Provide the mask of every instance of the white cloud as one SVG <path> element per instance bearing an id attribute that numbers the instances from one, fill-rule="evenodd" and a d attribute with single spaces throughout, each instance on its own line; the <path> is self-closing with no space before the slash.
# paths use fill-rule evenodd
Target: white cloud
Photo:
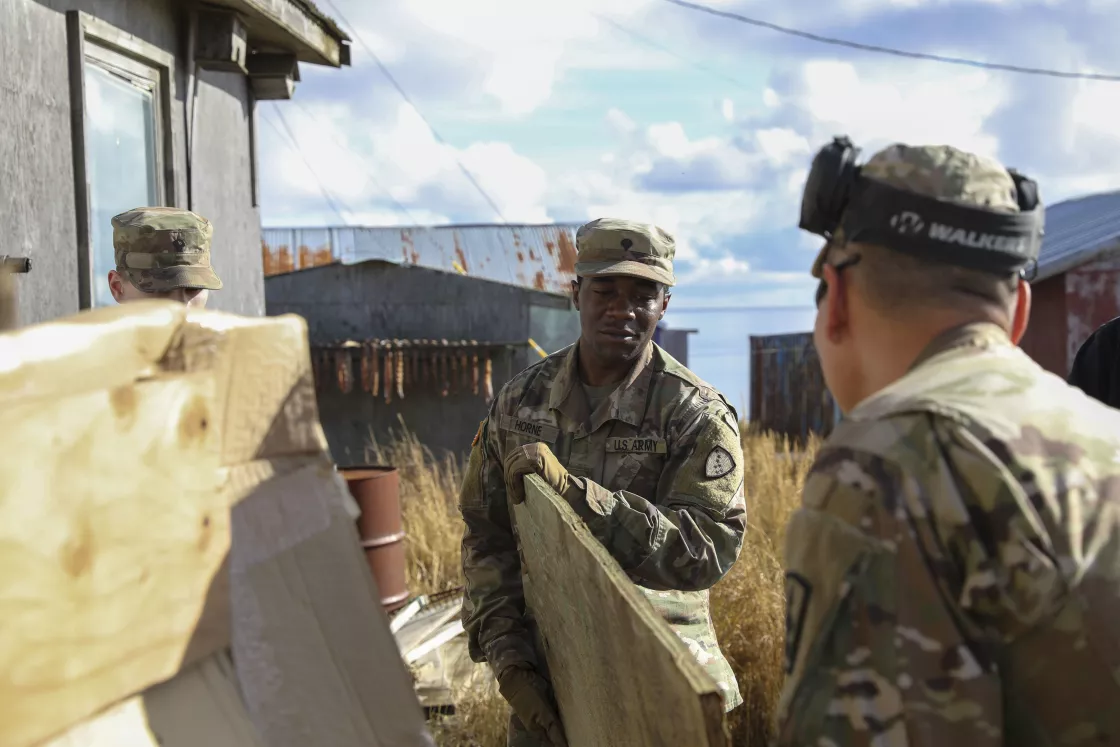
<path id="1" fill-rule="evenodd" d="M 896 141 L 948 144 L 987 155 L 997 155 L 999 138 L 985 130 L 985 121 L 1008 99 L 1005 79 L 996 77 L 987 72 L 946 70 L 934 76 L 928 66 L 899 64 L 872 68 L 864 65 L 862 75 L 852 63 L 830 60 L 816 60 L 804 64 L 801 75 L 805 87 L 798 101 L 815 121 L 814 140 L 824 140 L 823 134 L 840 128 L 860 144 L 877 148 Z"/>
<path id="2" fill-rule="evenodd" d="M 616 108 L 610 108 L 606 115 L 607 122 L 617 131 L 624 134 L 629 134 L 636 131 L 637 127 L 636 123 L 622 111 Z"/>
<path id="3" fill-rule="evenodd" d="M 602 30 L 595 13 L 625 18 L 646 6 L 650 0 L 568 0 L 562 3 L 542 3 L 519 0 L 475 0 L 468 2 L 453 0 L 409 0 L 408 9 L 424 26 L 472 47 L 476 56 L 486 67 L 485 92 L 496 98 L 507 114 L 522 115 L 532 112 L 550 98 L 553 84 L 564 65 L 588 64 L 586 58 L 568 56 L 569 48 L 596 37 Z M 625 66 L 634 66 L 635 54 L 613 56 Z M 613 63 L 610 57 L 602 56 L 595 62 L 600 68 Z M 644 51 L 640 55 L 644 63 L 651 55 Z"/>
<path id="4" fill-rule="evenodd" d="M 729 122 L 734 120 L 734 103 L 730 98 L 725 98 L 721 103 L 721 113 L 724 119 Z"/>
<path id="5" fill-rule="evenodd" d="M 750 263 L 745 260 L 733 256 L 728 253 L 721 257 L 713 259 L 704 257 L 696 259 L 689 263 L 686 272 L 678 278 L 678 282 L 692 284 L 707 282 L 714 282 L 725 283 L 740 282 L 751 273 Z"/>
<path id="6" fill-rule="evenodd" d="M 505 142 L 476 142 L 461 150 L 439 142 L 412 106 L 401 103 L 393 126 L 357 136 L 339 123 L 340 114 L 329 109 L 285 111 L 284 116 L 301 148 L 302 156 L 291 148 L 288 139 L 266 131 L 265 150 L 270 153 L 271 187 L 297 199 L 321 201 L 324 187 L 336 199 L 350 224 L 366 224 L 387 213 L 396 216 L 388 222 L 448 222 L 447 212 L 465 205 L 497 222 L 497 216 L 460 170 L 460 162 L 497 204 L 507 222 L 550 222 L 543 200 L 547 187 L 547 174 L 533 161 L 521 155 Z M 408 218 L 383 206 L 371 209 L 369 205 L 378 201 L 385 202 L 384 193 L 408 207 Z M 264 108 L 261 116 L 283 128 L 274 111 Z"/>

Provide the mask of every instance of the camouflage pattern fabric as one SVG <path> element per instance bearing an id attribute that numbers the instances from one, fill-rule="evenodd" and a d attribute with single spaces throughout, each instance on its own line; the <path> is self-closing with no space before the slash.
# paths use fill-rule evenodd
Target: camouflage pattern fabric
<path id="1" fill-rule="evenodd" d="M 581 226 L 576 233 L 577 255 L 576 272 L 579 277 L 594 277 L 610 275 L 628 275 L 666 284 L 671 287 L 675 284 L 672 262 L 675 255 L 675 239 L 670 233 L 654 225 L 613 218 L 596 219 Z"/>
<path id="2" fill-rule="evenodd" d="M 167 207 L 143 207 L 124 212 L 112 218 L 115 259 L 118 272 L 126 276 L 135 287 L 146 292 L 164 292 L 182 288 L 220 290 L 223 284 L 211 267 L 210 248 L 213 228 L 208 220 L 190 211 Z"/>
<path id="3" fill-rule="evenodd" d="M 787 679 L 780 706 L 778 744 L 900 747 L 956 745 L 1074 746 L 1120 743 L 1120 513 L 1120 415 L 1039 367 L 995 325 L 974 324 L 947 331 L 931 345 L 905 376 L 857 406 L 832 434 L 813 465 L 787 535 Z"/>
<path id="4" fill-rule="evenodd" d="M 999 212 L 1014 213 L 1020 212 L 1015 184 L 1008 170 L 996 160 L 957 149 L 951 146 L 915 146 L 895 144 L 875 153 L 860 169 L 861 176 L 928 197 Z M 839 228 L 831 244 L 823 246 L 812 267 L 812 277 L 820 278 L 829 245 L 841 246 L 845 243 L 844 232 Z"/>
<path id="5" fill-rule="evenodd" d="M 509 450 L 534 442 L 545 442 L 583 490 L 584 499 L 573 503 L 574 509 L 720 686 L 728 709 L 743 702 L 729 664 L 718 648 L 709 610 L 708 589 L 726 573 L 740 553 L 745 527 L 742 455 L 736 413 L 724 398 L 652 342 L 625 381 L 592 412 L 576 371 L 578 342 L 523 371 L 500 391 L 474 442 L 460 496 L 460 507 L 466 526 L 461 553 L 467 591 L 462 614 L 473 661 L 488 661 L 497 677 L 508 667 L 526 662 L 541 671 L 544 662 L 524 600 L 518 543 L 507 499 L 502 463 Z"/>

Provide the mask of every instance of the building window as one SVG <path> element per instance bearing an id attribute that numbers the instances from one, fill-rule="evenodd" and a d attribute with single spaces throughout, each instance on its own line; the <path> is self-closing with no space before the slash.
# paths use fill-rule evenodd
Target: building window
<path id="1" fill-rule="evenodd" d="M 94 307 L 114 304 L 107 278 L 115 263 L 111 217 L 134 207 L 164 204 L 160 176 L 159 78 L 156 69 L 137 64 L 96 45 L 88 44 L 84 68 L 85 104 L 85 136 L 90 222 L 90 263 L 92 274 L 91 302 Z"/>
<path id="2" fill-rule="evenodd" d="M 78 233 L 80 308 L 96 307 L 115 304 L 108 285 L 108 274 L 115 266 L 111 217 L 135 207 L 173 204 L 170 166 L 172 149 L 168 132 L 170 105 L 168 93 L 173 55 L 84 13 L 69 12 Z"/>

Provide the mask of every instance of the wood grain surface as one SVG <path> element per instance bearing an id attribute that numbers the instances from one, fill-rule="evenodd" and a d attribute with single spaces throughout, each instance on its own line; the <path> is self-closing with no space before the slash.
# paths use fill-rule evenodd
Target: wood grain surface
<path id="1" fill-rule="evenodd" d="M 574 510 L 536 476 L 526 478 L 526 501 L 515 507 L 515 520 L 528 576 L 525 586 L 527 604 L 537 622 L 568 741 L 574 747 L 728 747 L 722 697 L 716 685 L 665 622 L 655 612 L 609 553 L 591 534 Z"/>

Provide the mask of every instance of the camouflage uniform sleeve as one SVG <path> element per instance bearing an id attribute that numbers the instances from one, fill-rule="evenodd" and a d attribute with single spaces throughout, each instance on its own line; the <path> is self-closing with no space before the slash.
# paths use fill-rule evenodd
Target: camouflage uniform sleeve
<path id="1" fill-rule="evenodd" d="M 510 666 L 537 666 L 531 635 L 523 617 L 525 609 L 519 554 L 511 523 L 499 451 L 496 409 L 492 407 L 487 419 L 482 422 L 472 447 L 459 498 L 459 506 L 465 525 L 461 554 L 465 586 L 462 619 L 467 636 L 470 656 L 476 662 L 487 661 L 498 678 Z"/>
<path id="2" fill-rule="evenodd" d="M 729 409 L 720 400 L 712 400 L 690 410 L 678 421 L 676 438 L 669 441 L 669 455 L 658 486 L 658 496 L 640 496 L 625 490 L 612 492 L 587 478 L 572 478 L 585 487 L 585 499 L 573 504 L 592 532 L 633 579 L 652 589 L 690 591 L 708 589 L 724 576 L 739 556 L 745 530 L 744 470 L 738 426 Z"/>
<path id="3" fill-rule="evenodd" d="M 786 680 L 779 706 L 779 745 L 981 745 L 1003 745 L 1006 697 L 998 672 L 1001 643 L 1017 636 L 1051 605 L 1047 592 L 1060 586 L 1057 565 L 1038 550 L 1048 541 L 1034 533 L 1023 512 L 1027 502 L 1018 483 L 981 443 L 951 425 L 882 430 L 906 452 L 897 463 L 855 448 L 834 447 L 822 452 L 806 480 L 802 504 L 788 527 L 786 545 Z"/>

